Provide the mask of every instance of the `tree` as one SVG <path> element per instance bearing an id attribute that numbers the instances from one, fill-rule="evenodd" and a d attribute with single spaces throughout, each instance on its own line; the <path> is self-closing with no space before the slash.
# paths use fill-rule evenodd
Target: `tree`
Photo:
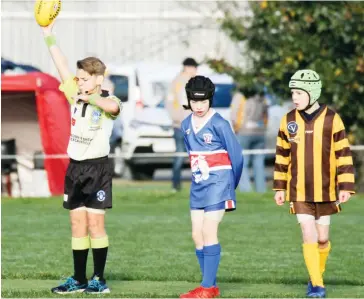
<path id="1" fill-rule="evenodd" d="M 364 14 L 364 2 L 346 1 L 342 2 L 280 1 L 269 1 L 249 2 L 251 14 L 242 17 L 237 15 L 241 2 L 237 1 L 231 2 L 219 2 L 219 7 L 224 13 L 224 17 L 221 21 L 221 29 L 234 41 L 241 47 L 242 59 L 247 59 L 250 65 L 248 69 L 231 65 L 225 60 L 209 60 L 210 66 L 217 71 L 230 74 L 241 88 L 251 92 L 265 86 L 272 93 L 276 95 L 281 99 L 289 99 L 288 81 L 297 69 L 313 69 L 319 73 L 323 82 L 323 87 L 320 102 L 329 104 L 340 113 L 349 133 L 349 141 L 353 144 L 364 144 Z M 364 156 L 361 151 L 354 154 L 359 181 L 364 182 Z M 364 185 L 358 182 L 359 187 Z"/>
<path id="2" fill-rule="evenodd" d="M 230 74 L 243 89 L 251 90 L 260 86 L 266 86 L 269 90 L 280 98 L 289 98 L 288 81 L 296 70 L 308 68 L 316 70 L 321 76 L 323 83 L 323 88 L 320 101 L 331 105 L 339 111 L 352 137 L 350 142 L 364 143 L 364 16 L 364 2 L 343 2 L 269 1 L 249 2 L 251 13 L 243 17 L 236 16 L 240 2 L 229 2 L 220 2 L 219 8 L 224 12 L 224 17 L 221 21 L 221 28 L 230 38 L 241 46 L 242 59 L 248 59 L 250 65 L 249 69 L 243 69 L 238 66 L 232 66 L 224 60 L 209 60 L 209 65 L 217 71 Z"/>

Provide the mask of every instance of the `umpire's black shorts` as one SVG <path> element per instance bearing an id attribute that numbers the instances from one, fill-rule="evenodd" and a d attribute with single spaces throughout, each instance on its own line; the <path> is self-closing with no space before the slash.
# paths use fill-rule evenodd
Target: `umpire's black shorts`
<path id="1" fill-rule="evenodd" d="M 65 182 L 63 208 L 71 210 L 82 207 L 96 209 L 105 209 L 112 208 L 112 167 L 107 156 L 101 158 L 79 161 L 73 160 L 71 159 L 66 173 Z"/>

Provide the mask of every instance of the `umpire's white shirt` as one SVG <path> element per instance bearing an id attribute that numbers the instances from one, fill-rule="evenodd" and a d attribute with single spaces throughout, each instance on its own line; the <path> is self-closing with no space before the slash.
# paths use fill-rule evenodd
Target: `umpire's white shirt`
<path id="1" fill-rule="evenodd" d="M 70 78 L 60 85 L 59 89 L 64 92 L 65 95 L 71 106 L 71 133 L 67 151 L 70 158 L 79 161 L 103 157 L 108 155 L 110 151 L 109 141 L 113 126 L 113 121 L 118 115 L 112 115 L 105 112 L 96 106 L 80 101 L 78 103 L 74 103 L 72 96 L 76 95 L 78 91 L 78 87 L 74 78 Z M 119 113 L 122 108 L 121 101 L 114 96 L 108 96 L 107 98 L 114 100 L 119 104 Z"/>

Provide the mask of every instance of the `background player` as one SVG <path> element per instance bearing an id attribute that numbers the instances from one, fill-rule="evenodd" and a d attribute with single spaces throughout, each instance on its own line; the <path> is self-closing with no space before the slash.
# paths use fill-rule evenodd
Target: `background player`
<path id="1" fill-rule="evenodd" d="M 339 115 L 325 105 L 319 105 L 317 101 L 320 97 L 322 84 L 319 75 L 311 70 L 300 70 L 295 73 L 288 84 L 291 90 L 293 102 L 296 108 L 282 118 L 277 139 L 276 158 L 274 177 L 275 202 L 279 205 L 283 205 L 286 200 L 290 202 L 290 212 L 296 214 L 301 227 L 303 239 L 303 250 L 304 258 L 310 277 L 307 290 L 307 297 L 325 297 L 325 289 L 323 281 L 323 275 L 326 263 L 331 247 L 329 236 L 330 215 L 341 211 L 340 204 L 346 202 L 354 192 L 354 171 L 352 157 L 348 141 L 346 137 L 344 125 Z"/>
<path id="2" fill-rule="evenodd" d="M 215 87 L 209 78 L 197 76 L 187 82 L 186 89 L 188 104 L 184 109 L 191 109 L 193 113 L 184 120 L 181 126 L 185 141 L 186 148 L 190 156 L 192 175 L 192 181 L 190 195 L 190 205 L 192 225 L 192 234 L 196 249 L 196 253 L 203 277 L 201 285 L 195 289 L 179 297 L 183 298 L 213 298 L 219 296 L 219 290 L 216 284 L 216 276 L 220 260 L 221 247 L 218 241 L 218 228 L 225 211 L 232 211 L 236 209 L 235 189 L 239 182 L 243 165 L 242 149 L 237 140 L 228 122 L 211 108 Z"/>

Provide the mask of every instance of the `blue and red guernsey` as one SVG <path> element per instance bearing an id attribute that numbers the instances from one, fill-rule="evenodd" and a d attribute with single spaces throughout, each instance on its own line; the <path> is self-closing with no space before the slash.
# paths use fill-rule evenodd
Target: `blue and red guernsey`
<path id="1" fill-rule="evenodd" d="M 226 201 L 226 209 L 235 209 L 236 205 L 235 189 L 238 185 L 241 176 L 243 165 L 242 149 L 235 136 L 228 121 L 225 120 L 221 115 L 214 111 L 212 115 L 202 124 L 198 130 L 194 129 L 194 120 L 192 114 L 183 121 L 181 127 L 184 135 L 185 145 L 190 158 L 192 176 L 192 180 L 190 196 L 190 208 L 202 208 L 220 203 Z"/>

